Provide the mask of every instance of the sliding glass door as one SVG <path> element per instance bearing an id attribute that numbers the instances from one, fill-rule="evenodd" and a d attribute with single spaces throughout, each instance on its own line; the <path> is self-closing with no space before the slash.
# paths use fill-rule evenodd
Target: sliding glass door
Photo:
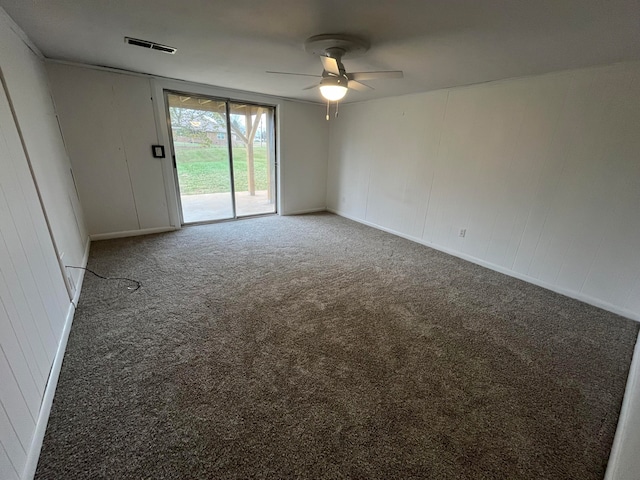
<path id="1" fill-rule="evenodd" d="M 230 122 L 232 131 L 235 135 L 232 147 L 236 212 L 238 216 L 254 215 L 275 212 L 275 164 L 273 156 L 273 107 L 268 107 L 244 103 L 230 103 Z"/>
<path id="2" fill-rule="evenodd" d="M 270 106 L 235 102 L 192 94 L 166 92 L 166 99 L 171 130 L 175 170 L 180 199 L 183 224 L 214 221 L 276 212 L 276 184 L 274 128 L 274 108 Z"/>

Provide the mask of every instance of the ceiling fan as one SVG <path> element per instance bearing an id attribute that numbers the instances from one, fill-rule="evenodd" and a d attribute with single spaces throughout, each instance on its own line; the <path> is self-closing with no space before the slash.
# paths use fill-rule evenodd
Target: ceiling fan
<path id="1" fill-rule="evenodd" d="M 318 87 L 323 97 L 329 102 L 333 101 L 337 102 L 343 98 L 349 89 L 364 91 L 374 88 L 361 82 L 363 81 L 380 79 L 403 78 L 403 71 L 397 71 L 347 72 L 342 62 L 343 58 L 359 56 L 365 53 L 370 47 L 368 42 L 360 38 L 348 35 L 326 34 L 311 37 L 305 41 L 305 51 L 319 56 L 323 66 L 322 75 L 313 75 L 296 73 L 268 71 L 267 73 L 286 75 L 308 76 L 321 78 L 320 83 L 309 86 L 304 90 Z"/>

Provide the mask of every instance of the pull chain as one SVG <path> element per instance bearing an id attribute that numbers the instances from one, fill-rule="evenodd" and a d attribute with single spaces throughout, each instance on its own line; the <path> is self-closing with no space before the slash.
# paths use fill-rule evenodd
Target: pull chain
<path id="1" fill-rule="evenodd" d="M 329 121 L 330 119 L 330 101 L 327 101 L 327 107 L 326 116 L 326 120 Z M 335 103 L 336 107 L 335 114 L 335 118 L 338 118 L 338 115 L 339 101 L 336 101 Z"/>

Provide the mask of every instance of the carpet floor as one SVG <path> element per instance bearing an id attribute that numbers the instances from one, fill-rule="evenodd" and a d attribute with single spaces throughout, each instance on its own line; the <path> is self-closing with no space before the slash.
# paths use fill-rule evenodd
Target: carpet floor
<path id="1" fill-rule="evenodd" d="M 36 475 L 38 479 L 115 479 L 382 478 L 473 479 L 603 479 L 639 325 L 635 322 L 389 234 L 327 213 L 292 217 L 274 216 L 188 228 L 172 233 L 92 243 L 89 267 L 103 275 L 135 278 L 143 283 L 135 292 L 126 280 L 106 281 L 87 274 L 69 340 Z"/>

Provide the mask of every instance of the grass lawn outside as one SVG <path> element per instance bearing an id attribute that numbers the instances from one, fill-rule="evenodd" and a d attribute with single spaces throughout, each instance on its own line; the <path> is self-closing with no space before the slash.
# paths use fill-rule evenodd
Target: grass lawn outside
<path id="1" fill-rule="evenodd" d="M 181 195 L 187 195 L 230 192 L 230 182 L 229 163 L 226 146 L 216 146 L 196 148 L 176 145 L 176 161 Z M 248 191 L 247 158 L 247 147 L 233 147 L 235 187 L 236 192 Z M 254 146 L 254 162 L 255 184 L 256 190 L 267 190 L 268 186 L 266 150 L 265 146 Z"/>

